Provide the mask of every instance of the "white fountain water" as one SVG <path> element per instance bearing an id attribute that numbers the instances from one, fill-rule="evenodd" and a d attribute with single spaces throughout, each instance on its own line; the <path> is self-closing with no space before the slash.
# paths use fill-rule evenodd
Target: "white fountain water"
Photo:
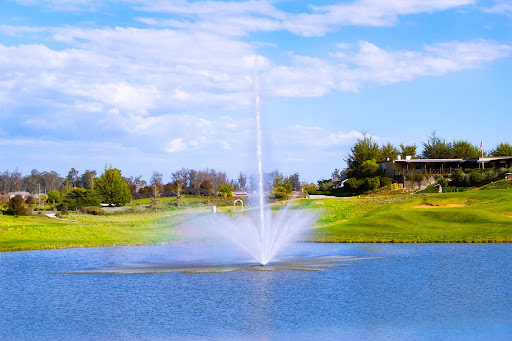
<path id="1" fill-rule="evenodd" d="M 289 245 L 300 238 L 303 233 L 313 225 L 316 216 L 303 210 L 296 210 L 292 208 L 292 201 L 277 211 L 272 211 L 269 205 L 266 206 L 263 179 L 263 162 L 260 100 L 257 87 L 255 93 L 255 106 L 256 122 L 258 183 L 256 208 L 250 208 L 244 214 L 239 213 L 228 215 L 220 213 L 210 215 L 200 222 L 196 231 L 207 232 L 208 240 L 217 237 L 220 242 L 227 241 L 238 250 L 242 250 L 255 261 L 262 265 L 266 265 L 273 260 Z M 223 251 L 228 252 L 230 248 L 224 243 Z"/>

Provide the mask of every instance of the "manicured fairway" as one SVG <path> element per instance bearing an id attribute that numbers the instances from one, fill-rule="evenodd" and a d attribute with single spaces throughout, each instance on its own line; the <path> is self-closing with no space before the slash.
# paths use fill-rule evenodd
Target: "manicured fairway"
<path id="1" fill-rule="evenodd" d="M 316 227 L 305 240 L 315 242 L 512 242 L 512 189 L 497 189 L 495 190 L 478 190 L 456 193 L 417 195 L 406 194 L 340 199 L 303 199 L 293 202 L 291 209 L 298 210 L 307 210 L 318 215 Z M 9 216 L 0 216 L 0 251 L 7 251 L 58 248 L 167 243 L 181 241 L 175 227 L 180 225 L 185 227 L 197 215 L 208 214 L 209 206 L 203 204 L 199 206 L 169 207 L 162 211 L 131 212 L 96 216 L 83 214 L 66 216 L 66 220 L 51 219 L 44 216 L 17 217 Z M 220 210 L 227 213 L 231 206 L 226 206 Z"/>
<path id="2" fill-rule="evenodd" d="M 474 190 L 469 192 L 438 194 L 424 196 L 381 206 L 346 221 L 342 216 L 334 216 L 315 231 L 311 241 L 326 242 L 498 242 L 512 242 L 512 190 Z M 371 204 L 362 199 L 360 204 L 354 198 L 352 210 L 361 212 L 366 207 Z M 328 210 L 337 204 L 327 202 Z M 325 218 L 321 215 L 320 222 Z"/>

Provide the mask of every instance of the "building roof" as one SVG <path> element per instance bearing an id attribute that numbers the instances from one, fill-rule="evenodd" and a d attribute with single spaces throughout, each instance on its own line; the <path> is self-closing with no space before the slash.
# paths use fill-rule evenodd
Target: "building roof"
<path id="1" fill-rule="evenodd" d="M 393 160 L 393 162 L 400 163 L 468 163 L 487 162 L 501 160 L 508 160 L 512 159 L 512 156 L 501 156 L 499 157 L 495 157 L 473 158 L 469 158 L 465 159 L 461 158 L 445 159 L 412 159 L 406 160 L 408 159 Z M 386 162 L 387 161 L 382 161 L 379 163 Z"/>

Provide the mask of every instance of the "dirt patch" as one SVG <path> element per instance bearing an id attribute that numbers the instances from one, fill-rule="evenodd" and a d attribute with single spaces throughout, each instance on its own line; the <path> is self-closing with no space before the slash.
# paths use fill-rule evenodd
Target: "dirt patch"
<path id="1" fill-rule="evenodd" d="M 413 206 L 413 208 L 424 208 L 428 209 L 443 208 L 463 207 L 467 206 L 467 204 L 456 204 L 438 205 L 429 205 L 425 204 L 423 205 Z"/>

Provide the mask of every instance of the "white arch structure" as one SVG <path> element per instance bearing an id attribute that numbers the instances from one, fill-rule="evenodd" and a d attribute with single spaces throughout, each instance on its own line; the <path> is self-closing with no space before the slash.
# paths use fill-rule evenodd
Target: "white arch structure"
<path id="1" fill-rule="evenodd" d="M 241 212 L 243 212 L 244 204 L 243 200 L 239 199 L 238 199 L 234 201 L 234 207 L 233 212 L 236 212 L 236 206 L 237 202 L 240 202 L 241 204 Z"/>

